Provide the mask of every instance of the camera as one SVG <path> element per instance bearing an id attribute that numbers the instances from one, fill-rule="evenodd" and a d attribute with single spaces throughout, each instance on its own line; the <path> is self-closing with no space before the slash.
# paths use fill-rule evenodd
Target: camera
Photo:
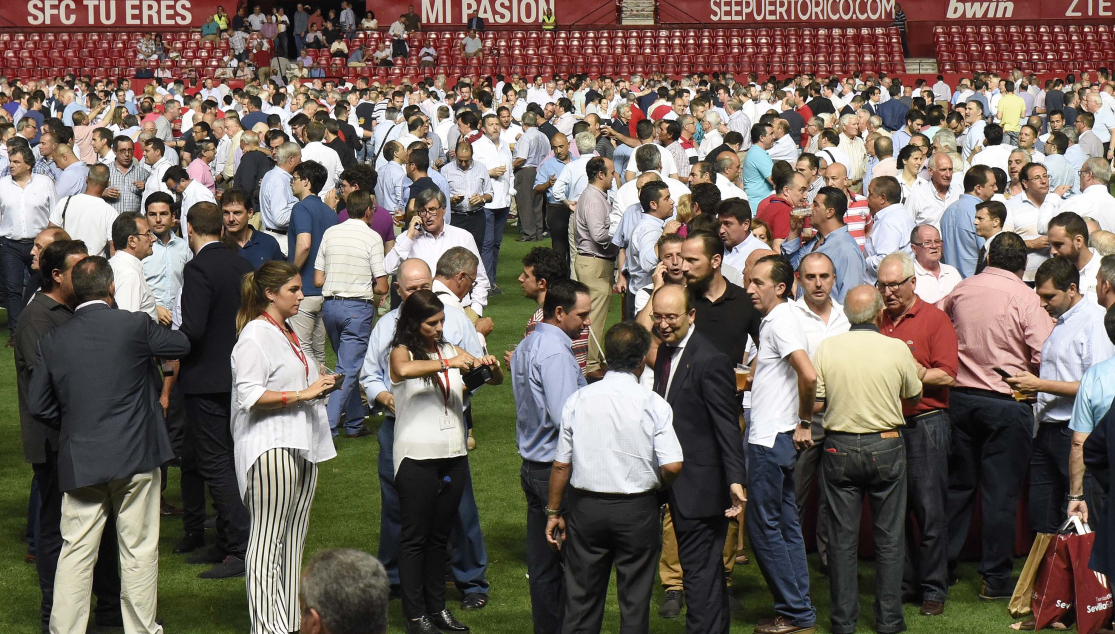
<path id="1" fill-rule="evenodd" d="M 493 378 L 493 372 L 490 366 L 486 365 L 480 365 L 462 375 L 462 382 L 469 391 L 474 391 Z"/>

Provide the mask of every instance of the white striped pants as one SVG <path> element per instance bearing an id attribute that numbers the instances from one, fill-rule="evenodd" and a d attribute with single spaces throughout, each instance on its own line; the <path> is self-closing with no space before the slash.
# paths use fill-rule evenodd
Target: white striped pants
<path id="1" fill-rule="evenodd" d="M 251 518 L 251 527 L 246 556 L 246 586 L 252 634 L 287 634 L 300 630 L 299 587 L 302 559 L 310 512 L 317 481 L 317 465 L 299 457 L 297 449 L 275 448 L 264 453 L 255 462 L 249 473 L 245 502 Z"/>

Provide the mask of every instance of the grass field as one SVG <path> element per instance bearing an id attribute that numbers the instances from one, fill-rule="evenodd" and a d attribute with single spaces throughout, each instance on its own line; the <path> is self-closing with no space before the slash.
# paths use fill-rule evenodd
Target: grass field
<path id="1" fill-rule="evenodd" d="M 527 633 L 532 632 L 524 550 L 525 505 L 518 478 L 520 460 L 516 452 L 514 405 L 509 381 L 498 387 L 487 387 L 474 399 L 477 447 L 469 456 L 489 559 L 488 578 L 491 585 L 491 601 L 484 611 L 456 614 L 475 633 Z M 26 544 L 21 541 L 32 469 L 22 461 L 13 360 L 10 351 L 0 354 L 0 630 L 5 634 L 37 634 L 39 593 L 34 566 L 24 563 Z M 376 553 L 379 522 L 379 492 L 376 467 L 378 445 L 374 437 L 338 441 L 338 457 L 322 465 L 309 531 L 306 557 L 321 548 L 349 547 Z M 247 632 L 249 628 L 243 579 L 206 581 L 195 578 L 204 567 L 186 565 L 170 548 L 182 535 L 179 517 L 162 521 L 158 613 L 171 634 L 218 634 Z M 1005 631 L 1011 620 L 1003 604 L 981 604 L 976 596 L 980 580 L 971 564 L 961 568 L 961 581 L 952 590 L 943 617 L 921 618 L 913 605 L 905 607 L 908 630 L 915 633 L 956 633 Z M 488 314 L 496 321 L 496 330 L 489 338 L 490 350 L 502 359 L 502 351 L 517 342 L 535 305 L 521 296 L 516 279 L 520 271 L 519 261 L 531 245 L 514 242 L 514 229 L 509 229 L 503 246 L 498 284 L 506 293 L 491 298 Z M 735 568 L 734 591 L 746 610 L 734 616 L 732 632 L 750 632 L 756 620 L 771 615 L 771 598 L 755 564 Z M 873 566 L 865 561 L 860 574 L 861 612 L 859 632 L 873 632 Z M 819 609 L 818 631 L 829 632 L 829 595 L 827 579 L 813 573 L 813 598 Z M 660 620 L 652 607 L 651 631 L 660 634 L 684 633 L 684 619 Z M 603 632 L 619 631 L 613 585 Z M 399 602 L 391 602 L 391 632 L 403 632 Z M 178 504 L 178 471 L 171 470 L 168 498 Z M 456 609 L 456 592 L 449 589 L 450 607 Z M 662 593 L 658 590 L 654 602 L 655 609 Z"/>

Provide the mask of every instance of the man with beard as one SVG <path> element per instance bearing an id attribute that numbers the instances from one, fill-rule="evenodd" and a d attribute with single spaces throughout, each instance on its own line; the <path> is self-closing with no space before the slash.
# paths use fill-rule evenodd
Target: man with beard
<path id="1" fill-rule="evenodd" d="M 681 248 L 682 268 L 688 289 L 692 295 L 693 308 L 696 312 L 695 326 L 716 348 L 728 356 L 733 364 L 743 363 L 747 344 L 747 337 L 739 336 L 745 332 L 753 342 L 758 342 L 761 319 L 744 290 L 724 278 L 721 267 L 724 248 L 720 237 L 710 232 L 697 231 L 689 235 Z"/>

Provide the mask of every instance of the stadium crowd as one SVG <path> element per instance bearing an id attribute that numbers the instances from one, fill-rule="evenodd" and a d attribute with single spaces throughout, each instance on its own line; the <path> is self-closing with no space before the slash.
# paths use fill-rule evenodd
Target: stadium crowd
<path id="1" fill-rule="evenodd" d="M 1115 572 L 1112 508 L 1105 503 L 1115 365 L 1115 204 L 1111 192 L 1115 81 L 1105 68 L 1057 78 L 979 72 L 955 85 L 859 73 L 848 76 L 461 77 L 392 84 L 311 75 L 266 56 L 236 89 L 218 77 L 0 78 L 0 288 L 15 356 L 24 454 L 34 471 L 28 507 L 28 559 L 38 567 L 42 632 L 84 632 L 95 594 L 95 623 L 133 632 L 162 632 L 156 613 L 160 515 L 181 515 L 185 534 L 173 549 L 209 580 L 244 576 L 253 632 L 384 632 L 387 594 L 400 598 L 407 632 L 469 631 L 446 606 L 447 565 L 469 612 L 488 604 L 487 555 L 469 467 L 473 389 L 509 380 L 514 396 L 534 632 L 600 631 L 612 564 L 617 570 L 622 631 L 646 632 L 654 583 L 666 590 L 658 614 L 685 618 L 688 633 L 726 632 L 739 601 L 729 585 L 733 566 L 754 559 L 774 600 L 774 612 L 754 626 L 756 634 L 812 633 L 820 617 L 812 599 L 802 526 L 815 513 L 818 562 L 831 581 L 830 630 L 856 631 L 860 507 L 869 499 L 875 539 L 875 630 L 904 632 L 903 603 L 914 602 L 925 619 L 943 614 L 980 493 L 980 599 L 1003 602 L 1012 595 L 1015 524 L 1025 489 L 1031 530 L 1050 534 L 1075 514 L 1097 531 L 1092 569 Z M 319 463 L 335 456 L 335 436 L 379 439 L 380 529 L 378 560 L 354 551 L 321 552 L 300 572 Z M 347 2 L 339 16 L 218 13 L 202 29 L 206 37 L 229 38 L 239 65 L 253 48 L 294 56 L 377 22 L 356 20 Z M 507 227 L 535 246 L 521 262 L 502 262 L 537 306 L 520 343 L 499 360 L 487 350 L 487 298 L 507 292 L 495 283 Z M 172 465 L 181 479 L 181 510 L 161 496 Z M 143 38 L 137 57 L 172 55 L 158 38 Z M 400 42 L 418 24 L 413 9 L 390 27 Z M 207 489 L 216 510 L 215 543 L 206 538 Z M 376 433 L 364 423 L 369 413 L 385 414 Z M 325 366 L 327 338 L 337 365 Z"/>

